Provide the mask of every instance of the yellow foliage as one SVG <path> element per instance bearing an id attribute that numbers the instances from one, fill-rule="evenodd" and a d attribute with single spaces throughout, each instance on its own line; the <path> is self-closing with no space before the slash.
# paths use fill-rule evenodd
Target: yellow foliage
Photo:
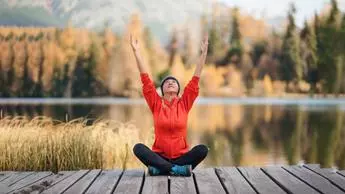
<path id="1" fill-rule="evenodd" d="M 12 50 L 12 47 L 10 42 L 2 41 L 0 39 L 0 47 L 1 53 L 0 51 L 1 60 L 1 70 L 6 72 L 9 71 L 12 64 L 10 63 L 12 63 L 11 59 L 14 54 Z"/>
<path id="2" fill-rule="evenodd" d="M 273 87 L 271 79 L 269 75 L 267 73 L 264 77 L 263 83 L 264 85 L 264 90 L 266 95 L 271 95 L 273 92 Z"/>
<path id="3" fill-rule="evenodd" d="M 217 68 L 213 65 L 205 65 L 205 68 L 204 66 L 203 71 L 201 81 L 201 93 L 205 96 L 218 96 L 220 92 L 219 90 L 224 83 L 224 79 L 222 75 L 222 73 L 224 70 L 220 68 Z"/>
<path id="4" fill-rule="evenodd" d="M 16 77 L 21 78 L 24 76 L 24 64 L 26 61 L 26 57 L 28 57 L 28 55 L 26 47 L 26 42 L 22 41 L 15 41 L 13 44 L 14 56 L 14 60 L 13 65 Z"/>
<path id="5" fill-rule="evenodd" d="M 39 79 L 39 74 L 40 66 L 43 61 L 43 53 L 42 48 L 41 41 L 37 41 L 39 42 L 34 42 L 30 43 L 27 45 L 28 57 L 28 69 L 29 77 L 36 83 L 38 83 Z"/>

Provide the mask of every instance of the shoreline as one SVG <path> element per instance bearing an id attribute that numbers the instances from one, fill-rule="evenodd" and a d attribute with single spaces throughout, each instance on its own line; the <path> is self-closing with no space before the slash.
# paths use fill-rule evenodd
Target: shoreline
<path id="1" fill-rule="evenodd" d="M 249 96 L 237 97 L 200 97 L 196 100 L 196 104 L 262 104 L 311 104 L 334 105 L 345 104 L 345 94 L 337 97 L 333 96 L 325 97 L 322 95 L 311 97 L 307 95 L 291 94 L 287 95 L 281 96 L 253 97 Z M 0 104 L 3 105 L 79 105 L 77 104 L 86 105 L 114 105 L 118 104 L 123 105 L 140 105 L 145 104 L 144 98 L 134 98 L 112 97 L 96 97 L 94 98 L 0 98 Z"/>

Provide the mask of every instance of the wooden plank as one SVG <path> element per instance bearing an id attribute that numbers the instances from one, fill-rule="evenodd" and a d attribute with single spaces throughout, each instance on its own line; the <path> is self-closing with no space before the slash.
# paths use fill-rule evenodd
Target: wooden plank
<path id="1" fill-rule="evenodd" d="M 345 170 L 340 170 L 342 171 L 338 171 L 339 174 L 345 177 Z"/>
<path id="2" fill-rule="evenodd" d="M 304 165 L 304 167 L 320 175 L 328 180 L 333 184 L 335 185 L 343 191 L 345 192 L 345 177 L 342 176 L 337 173 L 336 170 L 327 168 L 320 168 L 319 166 L 311 165 Z"/>
<path id="3" fill-rule="evenodd" d="M 86 192 L 86 194 L 98 194 L 96 193 L 108 194 L 112 193 L 112 192 L 116 185 L 122 173 L 122 170 L 103 170 L 100 174 L 92 184 Z"/>
<path id="4" fill-rule="evenodd" d="M 139 169 L 141 170 L 125 170 L 118 184 L 115 189 L 114 193 L 139 193 L 141 189 L 142 181 L 143 183 L 144 174 L 144 170 Z"/>
<path id="5" fill-rule="evenodd" d="M 225 187 L 227 192 L 230 193 L 255 193 L 254 189 L 253 189 L 241 174 L 235 167 L 221 167 L 215 169 L 216 174 L 219 176 L 221 181 Z"/>
<path id="6" fill-rule="evenodd" d="M 57 193 L 62 193 L 66 190 L 72 185 L 80 179 L 86 174 L 90 171 L 88 170 L 82 170 L 78 171 L 72 175 L 61 181 L 53 186 L 42 192 L 42 193 L 46 194 Z"/>
<path id="7" fill-rule="evenodd" d="M 301 166 L 287 166 L 283 168 L 293 174 L 301 180 L 311 186 L 315 189 L 322 193 L 338 194 L 343 193 L 342 191 L 325 179 L 319 175 Z"/>
<path id="8" fill-rule="evenodd" d="M 221 193 L 225 194 L 226 192 L 223 187 L 216 174 L 214 169 L 212 168 L 205 168 L 207 169 L 202 169 L 194 170 L 194 174 L 198 193 L 202 194 L 205 193 L 209 194 L 210 193 L 214 193 L 221 194 Z"/>
<path id="9" fill-rule="evenodd" d="M 23 188 L 21 188 L 15 191 L 15 193 L 40 193 L 44 191 L 46 189 L 58 183 L 68 177 L 77 172 L 78 171 L 61 171 L 56 174 L 53 174 L 38 181 L 34 183 Z"/>
<path id="10" fill-rule="evenodd" d="M 28 176 L 25 178 L 17 182 L 10 187 L 11 191 L 12 191 L 25 187 L 42 179 L 46 177 L 47 177 L 52 174 L 52 172 L 48 172 L 46 171 L 44 172 L 37 172 Z"/>
<path id="11" fill-rule="evenodd" d="M 99 169 L 96 169 L 92 170 L 74 184 L 63 193 L 69 194 L 73 194 L 84 193 L 89 187 L 97 177 L 100 174 L 101 170 Z"/>
<path id="12" fill-rule="evenodd" d="M 28 176 L 29 176 L 35 172 L 19 172 L 14 174 L 13 174 L 8 178 L 1 182 L 2 184 L 7 186 L 9 187 L 22 179 L 23 179 Z"/>
<path id="13" fill-rule="evenodd" d="M 10 173 L 6 173 L 4 176 L 0 177 L 0 182 L 1 182 L 6 179 L 13 175 L 14 174 L 19 172 L 12 172 Z"/>
<path id="14" fill-rule="evenodd" d="M 167 194 L 169 193 L 168 182 L 168 176 L 150 176 L 147 174 L 145 174 L 145 179 L 142 191 L 143 194 Z"/>
<path id="15" fill-rule="evenodd" d="M 292 175 L 284 170 L 284 169 L 278 166 L 271 166 L 273 167 L 268 167 L 262 168 L 267 175 L 277 184 L 289 193 L 307 193 L 309 194 L 314 193 L 318 193 L 318 192 L 309 186 Z"/>
<path id="16" fill-rule="evenodd" d="M 174 177 L 170 177 L 170 193 L 173 194 L 182 194 L 186 193 L 191 194 L 195 194 L 197 193 L 196 190 L 193 177 L 178 177 L 172 176 Z"/>
<path id="17" fill-rule="evenodd" d="M 14 173 L 14 171 L 0 171 L 0 178 L 9 174 Z"/>
<path id="18" fill-rule="evenodd" d="M 280 194 L 287 193 L 283 190 L 266 175 L 260 168 L 256 167 L 239 167 L 238 169 L 240 170 L 242 174 L 251 184 L 256 190 L 259 193 L 276 194 Z"/>

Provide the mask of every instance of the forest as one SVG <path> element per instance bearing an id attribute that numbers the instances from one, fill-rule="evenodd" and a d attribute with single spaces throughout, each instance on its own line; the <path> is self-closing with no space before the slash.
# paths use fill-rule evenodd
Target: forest
<path id="1" fill-rule="evenodd" d="M 331 0 L 330 5 L 324 11 L 305 21 L 304 26 L 300 29 L 295 22 L 295 15 L 298 10 L 291 3 L 284 25 L 284 29 L 280 31 L 267 27 L 264 21 L 241 13 L 238 8 L 227 8 L 220 11 L 216 7 L 210 17 L 200 16 L 200 22 L 201 30 L 197 32 L 188 29 L 171 31 L 169 45 L 161 45 L 155 38 L 149 28 L 144 25 L 138 15 L 133 15 L 122 34 L 113 33 L 110 28 L 105 28 L 101 33 L 82 28 L 75 28 L 70 22 L 65 28 L 51 27 L 32 27 L 0 26 L 0 97 L 131 97 L 141 97 L 141 85 L 134 59 L 129 46 L 129 35 L 133 34 L 137 36 L 141 44 L 141 50 L 151 75 L 158 87 L 160 81 L 166 74 L 171 74 L 177 77 L 184 86 L 191 77 L 198 58 L 200 40 L 193 39 L 195 33 L 201 35 L 208 33 L 210 42 L 206 65 L 200 85 L 202 96 L 218 96 L 222 97 L 241 96 L 270 96 L 290 94 L 312 95 L 316 94 L 337 96 L 345 92 L 345 79 L 343 75 L 345 71 L 345 14 L 339 8 L 336 0 Z"/>

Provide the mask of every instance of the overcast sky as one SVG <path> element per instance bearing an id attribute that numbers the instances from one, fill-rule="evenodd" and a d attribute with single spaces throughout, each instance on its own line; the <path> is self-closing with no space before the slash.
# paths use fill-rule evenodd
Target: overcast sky
<path id="1" fill-rule="evenodd" d="M 253 15 L 260 17 L 263 13 L 267 18 L 271 18 L 279 16 L 286 16 L 289 5 L 290 2 L 294 2 L 296 6 L 297 10 L 296 17 L 296 21 L 298 25 L 302 25 L 304 20 L 313 16 L 316 10 L 318 12 L 328 3 L 330 3 L 330 0 L 218 0 L 224 2 L 229 5 L 234 6 L 238 6 L 244 11 Z M 345 0 L 339 0 L 339 9 L 345 10 Z"/>

